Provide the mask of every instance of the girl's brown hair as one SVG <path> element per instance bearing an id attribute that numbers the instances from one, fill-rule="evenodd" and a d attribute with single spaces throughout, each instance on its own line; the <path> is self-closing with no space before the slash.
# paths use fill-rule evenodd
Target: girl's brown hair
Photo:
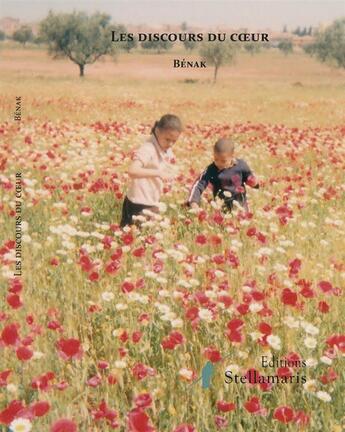
<path id="1" fill-rule="evenodd" d="M 171 114 L 165 114 L 159 120 L 155 122 L 150 132 L 154 134 L 156 128 L 158 128 L 162 130 L 173 129 L 171 130 L 176 130 L 180 132 L 183 130 L 182 122 L 178 116 Z"/>

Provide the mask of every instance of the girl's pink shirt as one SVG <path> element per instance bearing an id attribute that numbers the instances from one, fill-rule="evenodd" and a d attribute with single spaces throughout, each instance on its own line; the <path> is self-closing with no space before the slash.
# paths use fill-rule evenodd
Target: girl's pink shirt
<path id="1" fill-rule="evenodd" d="M 161 178 L 157 177 L 139 178 L 131 178 L 127 194 L 128 199 L 134 203 L 154 206 L 158 206 L 163 190 L 163 182 Z M 154 135 L 151 135 L 139 148 L 134 154 L 133 161 L 138 160 L 142 163 L 143 168 L 152 169 L 162 169 L 174 159 L 174 155 L 171 149 L 163 151 L 159 145 Z"/>

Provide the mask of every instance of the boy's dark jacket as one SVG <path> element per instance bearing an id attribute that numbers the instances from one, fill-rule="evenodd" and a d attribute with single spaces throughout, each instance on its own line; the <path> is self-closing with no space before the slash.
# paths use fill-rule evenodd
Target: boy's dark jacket
<path id="1" fill-rule="evenodd" d="M 188 200 L 188 204 L 194 202 L 198 204 L 200 203 L 201 195 L 207 187 L 209 183 L 212 184 L 214 197 L 218 197 L 224 200 L 227 207 L 231 209 L 235 200 L 245 207 L 247 206 L 245 184 L 253 174 L 247 163 L 241 159 L 236 159 L 234 166 L 220 170 L 217 167 L 214 162 L 209 165 L 196 181 L 193 185 Z M 258 183 L 253 187 L 259 188 Z"/>

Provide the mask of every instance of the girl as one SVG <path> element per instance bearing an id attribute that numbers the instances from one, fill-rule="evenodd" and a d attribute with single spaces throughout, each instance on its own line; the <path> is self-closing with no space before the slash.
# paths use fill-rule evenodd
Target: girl
<path id="1" fill-rule="evenodd" d="M 120 226 L 122 227 L 133 224 L 133 215 L 139 215 L 144 209 L 148 209 L 154 212 L 158 212 L 158 207 L 163 188 L 163 180 L 170 179 L 174 176 L 172 171 L 168 164 L 173 158 L 171 147 L 177 140 L 183 128 L 180 120 L 177 116 L 170 114 L 166 114 L 158 121 L 156 121 L 151 131 L 151 136 L 134 154 L 133 161 L 128 169 L 128 173 L 131 179 L 127 194 L 123 202 L 122 215 Z"/>

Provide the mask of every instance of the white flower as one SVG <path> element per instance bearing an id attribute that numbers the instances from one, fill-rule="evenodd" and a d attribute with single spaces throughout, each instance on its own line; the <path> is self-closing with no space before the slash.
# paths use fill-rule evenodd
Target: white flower
<path id="1" fill-rule="evenodd" d="M 174 328 L 182 328 L 183 326 L 183 320 L 179 318 L 178 318 L 171 320 L 171 326 Z"/>
<path id="2" fill-rule="evenodd" d="M 203 308 L 201 308 L 198 313 L 199 318 L 207 322 L 212 322 L 213 318 L 211 311 L 207 309 Z"/>
<path id="3" fill-rule="evenodd" d="M 32 426 L 30 421 L 28 419 L 22 418 L 17 418 L 10 423 L 9 427 L 11 432 L 27 432 L 31 431 Z"/>
<path id="4" fill-rule="evenodd" d="M 168 305 L 159 303 L 157 302 L 155 305 L 162 314 L 170 312 L 170 307 Z"/>
<path id="5" fill-rule="evenodd" d="M 161 318 L 164 321 L 171 321 L 175 319 L 176 317 L 176 313 L 172 312 L 168 312 L 168 313 L 162 315 Z"/>
<path id="6" fill-rule="evenodd" d="M 263 308 L 262 304 L 261 304 L 257 302 L 251 302 L 249 306 L 249 310 L 254 313 L 261 311 Z"/>
<path id="7" fill-rule="evenodd" d="M 319 329 L 310 323 L 309 323 L 305 321 L 301 321 L 301 326 L 305 331 L 307 333 L 314 336 L 319 334 Z"/>
<path id="8" fill-rule="evenodd" d="M 45 354 L 39 351 L 34 351 L 32 358 L 34 360 L 38 360 L 45 356 Z"/>
<path id="9" fill-rule="evenodd" d="M 193 376 L 193 371 L 186 368 L 181 368 L 179 371 L 179 375 L 188 380 L 191 380 Z"/>
<path id="10" fill-rule="evenodd" d="M 249 333 L 252 339 L 253 340 L 255 341 L 259 339 L 262 335 L 260 332 L 253 332 Z"/>
<path id="11" fill-rule="evenodd" d="M 322 356 L 320 359 L 321 362 L 325 364 L 330 365 L 332 364 L 332 359 L 326 356 Z"/>
<path id="12" fill-rule="evenodd" d="M 126 362 L 121 360 L 116 360 L 114 364 L 115 368 L 119 369 L 123 369 L 127 367 L 127 366 Z"/>
<path id="13" fill-rule="evenodd" d="M 312 393 L 310 392 L 315 392 L 317 387 L 317 381 L 315 380 L 307 380 L 303 385 L 304 390 L 307 392 Z"/>
<path id="14" fill-rule="evenodd" d="M 128 307 L 128 305 L 122 303 L 118 303 L 115 305 L 115 309 L 119 311 L 122 311 L 127 309 Z"/>
<path id="15" fill-rule="evenodd" d="M 306 360 L 306 366 L 309 367 L 315 367 L 318 363 L 319 362 L 315 359 L 313 358 L 309 358 L 307 359 Z"/>
<path id="16" fill-rule="evenodd" d="M 7 384 L 6 388 L 9 393 L 13 393 L 14 394 L 17 392 L 18 388 L 15 384 L 9 383 L 11 384 Z"/>
<path id="17" fill-rule="evenodd" d="M 300 323 L 298 319 L 291 316 L 286 316 L 288 317 L 285 317 L 283 322 L 290 328 L 299 328 L 300 324 Z"/>
<path id="18" fill-rule="evenodd" d="M 239 358 L 246 359 L 248 358 L 248 352 L 244 351 L 238 351 L 237 354 Z"/>
<path id="19" fill-rule="evenodd" d="M 236 364 L 231 364 L 227 366 L 226 365 L 225 371 L 230 371 L 234 374 L 236 374 L 240 371 L 240 367 Z"/>
<path id="20" fill-rule="evenodd" d="M 281 348 L 281 338 L 280 340 L 279 336 L 274 335 L 270 335 L 267 337 L 267 341 L 270 346 L 274 349 L 276 350 L 280 350 Z"/>
<path id="21" fill-rule="evenodd" d="M 314 349 L 317 345 L 317 340 L 315 338 L 311 337 L 306 337 L 304 340 L 304 344 L 307 348 L 312 349 Z"/>
<path id="22" fill-rule="evenodd" d="M 320 391 L 316 392 L 316 394 L 317 398 L 323 401 L 324 402 L 329 402 L 331 401 L 331 397 L 328 392 L 323 391 Z"/>
<path id="23" fill-rule="evenodd" d="M 286 271 L 287 271 L 287 267 L 284 265 L 280 263 L 276 263 L 273 268 L 274 268 L 274 270 L 278 272 L 283 271 L 281 272 Z"/>
<path id="24" fill-rule="evenodd" d="M 110 301 L 114 299 L 114 293 L 110 292 L 103 292 L 101 295 L 102 299 L 105 301 Z"/>

